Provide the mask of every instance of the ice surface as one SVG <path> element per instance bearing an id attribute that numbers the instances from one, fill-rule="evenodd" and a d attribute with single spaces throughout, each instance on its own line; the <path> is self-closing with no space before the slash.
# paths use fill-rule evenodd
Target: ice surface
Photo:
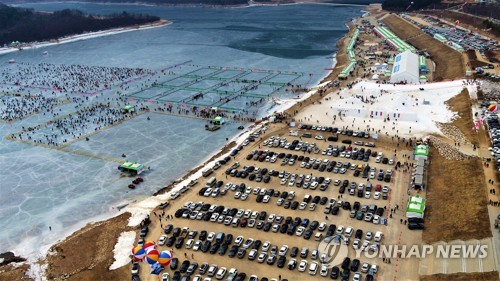
<path id="1" fill-rule="evenodd" d="M 130 179 L 121 177 L 116 169 L 118 163 L 8 140 L 4 137 L 29 127 L 53 120 L 55 114 L 61 116 L 77 111 L 74 102 L 56 107 L 51 114 L 41 113 L 29 116 L 12 123 L 0 123 L 0 240 L 0 251 L 13 250 L 18 254 L 34 257 L 46 250 L 49 245 L 92 220 L 103 219 L 116 213 L 116 206 L 148 197 L 159 188 L 168 184 L 205 159 L 225 143 L 225 139 L 236 135 L 238 124 L 231 123 L 215 133 L 203 130 L 204 121 L 152 113 L 144 114 L 91 136 L 89 141 L 81 140 L 70 145 L 74 150 L 120 159 L 123 152 L 127 155 L 127 160 L 140 161 L 152 166 L 152 171 L 146 175 L 146 180 L 134 190 L 127 189 Z M 57 10 L 65 8 L 76 8 L 99 14 L 115 13 L 124 11 L 157 15 L 173 21 L 172 25 L 13 53 L 0 56 L 0 68 L 11 67 L 7 63 L 11 58 L 20 63 L 78 64 L 92 66 L 139 67 L 158 70 L 191 60 L 196 65 L 169 69 L 178 75 L 209 65 L 299 71 L 307 74 L 295 83 L 312 85 L 324 77 L 332 62 L 331 56 L 336 42 L 346 31 L 344 23 L 359 13 L 359 7 L 314 6 L 259 7 L 248 9 L 219 9 L 154 7 L 130 5 L 111 5 L 68 3 L 50 3 L 46 4 L 26 4 L 20 6 L 46 10 Z M 84 107 L 116 97 L 116 89 L 84 100 Z M 31 93 L 42 93 L 48 97 L 63 97 L 72 99 L 78 96 L 58 92 L 22 89 Z M 132 93 L 148 86 L 146 81 L 138 81 L 124 86 L 123 93 Z M 19 90 L 15 86 L 1 85 L 2 90 Z M 276 42 L 271 40 L 276 33 L 281 33 Z M 250 41 L 252 50 L 243 45 Z M 293 27 L 293 32 L 282 32 Z M 168 80 L 168 74 L 160 79 Z M 310 80 L 308 73 L 314 74 Z M 48 50 L 48 55 L 41 54 Z"/>

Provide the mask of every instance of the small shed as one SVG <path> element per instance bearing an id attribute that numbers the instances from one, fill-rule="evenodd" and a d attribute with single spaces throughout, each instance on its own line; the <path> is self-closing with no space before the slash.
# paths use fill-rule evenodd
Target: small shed
<path id="1" fill-rule="evenodd" d="M 418 196 L 411 196 L 408 202 L 406 210 L 406 216 L 409 218 L 422 218 L 424 217 L 425 207 L 425 199 L 417 195 Z"/>
<path id="2" fill-rule="evenodd" d="M 223 117 L 219 116 L 218 116 L 214 118 L 213 117 L 212 121 L 214 124 L 218 124 L 221 125 L 225 123 L 225 121 Z"/>

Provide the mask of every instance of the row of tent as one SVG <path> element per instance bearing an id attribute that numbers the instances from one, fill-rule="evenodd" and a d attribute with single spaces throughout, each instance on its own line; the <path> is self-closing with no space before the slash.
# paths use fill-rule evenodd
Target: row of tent
<path id="1" fill-rule="evenodd" d="M 339 79 L 345 79 L 353 70 L 357 62 L 355 58 L 355 53 L 353 49 L 354 49 L 356 41 L 359 36 L 359 31 L 360 30 L 356 29 L 355 30 L 352 37 L 347 46 L 347 53 L 349 56 L 350 61 L 348 65 L 342 70 L 338 76 Z"/>
<path id="2" fill-rule="evenodd" d="M 386 27 L 382 26 L 378 26 L 374 28 L 374 31 L 377 36 L 381 37 L 386 40 L 387 43 L 393 48 L 399 52 L 403 52 L 407 50 L 409 50 L 412 52 L 416 52 L 416 49 L 397 36 L 391 31 Z"/>

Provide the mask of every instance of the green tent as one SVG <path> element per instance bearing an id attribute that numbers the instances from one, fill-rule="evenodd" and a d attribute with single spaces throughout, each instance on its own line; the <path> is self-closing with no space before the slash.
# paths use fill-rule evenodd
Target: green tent
<path id="1" fill-rule="evenodd" d="M 218 116 L 214 118 L 213 117 L 212 122 L 213 122 L 217 124 L 223 124 L 225 121 L 223 117 L 219 116 Z"/>
<path id="2" fill-rule="evenodd" d="M 415 156 L 423 156 L 427 157 L 429 152 L 429 147 L 425 145 L 421 144 L 422 145 L 417 145 L 414 152 Z"/>
<path id="3" fill-rule="evenodd" d="M 127 105 L 122 108 L 124 112 L 130 112 L 134 111 L 134 106 L 130 105 Z"/>
<path id="4" fill-rule="evenodd" d="M 419 81 L 422 82 L 427 82 L 427 77 L 425 75 L 421 75 L 419 78 Z"/>
<path id="5" fill-rule="evenodd" d="M 418 196 L 411 196 L 408 202 L 406 210 L 406 216 L 409 218 L 422 218 L 424 217 L 425 205 L 425 199 L 417 195 Z"/>
<path id="6" fill-rule="evenodd" d="M 125 161 L 122 165 L 119 166 L 119 170 L 122 172 L 126 172 L 134 175 L 139 174 L 144 171 L 144 165 L 136 162 Z"/>

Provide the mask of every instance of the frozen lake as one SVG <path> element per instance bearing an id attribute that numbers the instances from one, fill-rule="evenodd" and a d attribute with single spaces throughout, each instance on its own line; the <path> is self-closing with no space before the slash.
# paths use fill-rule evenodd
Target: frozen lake
<path id="1" fill-rule="evenodd" d="M 123 159 L 120 155 L 126 154 L 126 160 L 142 162 L 152 167 L 144 182 L 134 190 L 128 190 L 129 178 L 120 178 L 115 162 L 9 140 L 5 138 L 25 128 L 53 120 L 53 116 L 41 112 L 11 123 L 0 123 L 0 239 L 0 251 L 15 250 L 17 254 L 28 255 L 36 253 L 44 245 L 52 243 L 86 221 L 105 218 L 120 203 L 145 197 L 176 179 L 217 150 L 230 138 L 236 135 L 240 124 L 231 122 L 217 132 L 204 131 L 204 120 L 171 116 L 158 113 L 146 113 L 90 136 L 89 141 L 81 140 L 68 145 L 68 149 L 115 159 Z M 175 22 L 169 26 L 108 36 L 43 48 L 13 53 L 0 56 L 0 68 L 6 68 L 10 59 L 25 63 L 76 64 L 95 66 L 137 67 L 157 70 L 190 60 L 201 67 L 212 65 L 300 72 L 307 73 L 297 83 L 312 86 L 328 73 L 324 69 L 331 66 L 336 41 L 346 33 L 345 22 L 360 14 L 360 7 L 317 5 L 299 5 L 229 9 L 153 7 L 134 5 L 110 5 L 71 3 L 23 4 L 22 6 L 47 11 L 74 8 L 97 14 L 106 14 L 124 11 L 156 15 Z M 54 110 L 61 116 L 75 112 L 75 104 L 71 102 L 57 106 Z M 113 97 L 113 93 L 106 93 L 101 97 L 94 96 L 85 102 L 87 106 L 103 101 L 108 97 Z M 246 100 L 234 100 L 232 106 L 242 106 Z M 162 93 L 151 91 L 141 93 L 148 97 Z M 230 84 L 227 90 L 238 89 L 240 85 Z M 259 74 L 251 74 L 247 79 L 259 79 Z M 228 77 L 234 74 L 226 71 Z M 45 50 L 49 55 L 42 55 Z"/>

